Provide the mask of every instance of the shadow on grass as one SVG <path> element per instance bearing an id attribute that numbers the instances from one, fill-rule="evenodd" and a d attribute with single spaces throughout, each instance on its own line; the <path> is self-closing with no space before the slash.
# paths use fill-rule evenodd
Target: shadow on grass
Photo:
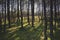
<path id="1" fill-rule="evenodd" d="M 55 34 L 55 38 L 56 40 L 60 40 L 60 29 L 57 29 Z"/>
<path id="2" fill-rule="evenodd" d="M 16 28 L 18 29 L 12 30 L 8 30 L 8 32 L 4 33 L 1 32 L 0 35 L 0 40 L 40 40 L 40 38 L 42 30 L 42 28 L 41 30 L 42 26 L 37 27 L 39 28 L 34 29 L 33 27 L 28 27 L 27 25 L 26 29 L 24 26 L 24 29 Z"/>

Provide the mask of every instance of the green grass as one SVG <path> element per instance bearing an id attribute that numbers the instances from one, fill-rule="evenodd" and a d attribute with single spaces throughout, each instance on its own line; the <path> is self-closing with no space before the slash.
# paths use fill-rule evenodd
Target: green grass
<path id="1" fill-rule="evenodd" d="M 20 27 L 13 27 L 9 29 L 8 29 L 6 33 L 1 33 L 0 38 L 0 40 L 40 40 L 41 38 L 40 39 L 42 31 L 42 26 L 40 26 L 34 29 L 35 28 L 31 27 L 26 26 L 26 27 L 23 28 L 25 29 L 20 29 Z"/>
<path id="2" fill-rule="evenodd" d="M 23 26 L 24 26 L 24 29 L 21 29 L 21 25 L 18 26 L 12 26 L 12 25 L 17 25 L 14 23 L 13 24 L 11 23 L 11 25 L 12 27 L 11 28 L 7 28 L 7 30 L 6 30 L 7 32 L 4 33 L 4 32 L 0 32 L 0 40 L 40 40 L 41 39 L 42 29 L 43 26 L 39 25 L 38 23 L 40 23 L 38 22 L 39 21 L 37 17 L 37 22 L 36 19 L 35 20 L 36 22 L 34 22 L 34 25 L 35 27 L 34 28 L 31 26 L 31 21 L 30 21 L 30 25 L 28 25 L 28 23 L 27 23 L 27 17 L 23 17 Z M 8 25 L 8 20 L 6 21 L 7 22 L 6 25 Z M 4 25 L 4 22 L 3 22 L 3 25 Z M 31 17 L 30 17 L 31 20 Z M 35 18 L 36 18 L 36 17 Z"/>
<path id="3" fill-rule="evenodd" d="M 6 32 L 7 31 L 8 32 L 3 33 L 5 32 L 0 32 L 0 40 L 44 40 L 44 31 L 43 33 L 44 25 L 43 26 L 42 21 L 41 19 L 39 23 L 39 21 L 38 16 L 35 16 L 34 27 L 34 29 L 31 25 L 32 25 L 31 22 L 32 24 L 31 19 L 32 19 L 30 15 L 30 26 L 29 24 L 28 26 L 27 17 L 23 17 L 23 24 L 24 28 L 22 30 L 21 27 L 21 23 L 20 22 L 12 23 L 11 24 L 12 27 L 11 28 L 7 28 Z M 57 29 L 56 33 L 54 33 L 55 37 L 55 40 L 59 40 L 60 38 L 60 34 L 59 36 L 60 32 L 60 29 Z M 50 40 L 49 33 L 50 33 L 49 26 L 49 20 L 48 22 L 48 30 L 47 31 L 48 35 L 46 36 L 48 36 L 48 40 Z M 7 22 L 6 24 L 8 27 L 8 21 L 5 22 Z M 4 25 L 4 21 L 2 24 Z M 54 22 L 53 23 L 54 25 Z M 18 24 L 19 24 L 19 25 L 18 26 Z M 57 25 L 58 25 L 58 24 L 57 23 Z"/>

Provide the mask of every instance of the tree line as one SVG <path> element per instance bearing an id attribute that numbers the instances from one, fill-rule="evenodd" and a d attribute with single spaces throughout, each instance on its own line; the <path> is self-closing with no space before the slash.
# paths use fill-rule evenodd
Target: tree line
<path id="1" fill-rule="evenodd" d="M 50 36 L 51 40 L 55 40 L 54 39 L 53 29 L 56 33 L 56 26 L 57 28 L 56 24 L 58 20 L 59 21 L 60 20 L 59 17 L 59 10 L 60 12 L 59 7 L 59 0 L 0 0 L 0 5 L 2 5 L 2 11 L 1 9 L 2 13 L 0 15 L 0 30 L 2 30 L 2 24 L 3 20 L 2 22 L 3 18 L 3 14 L 4 16 L 4 27 L 3 25 L 4 29 L 4 33 L 6 30 L 6 20 L 8 20 L 8 25 L 10 29 L 11 27 L 11 14 L 13 17 L 15 13 L 10 12 L 10 7 L 11 9 L 12 10 L 14 11 L 15 9 L 14 8 L 15 2 L 17 4 L 16 9 L 17 7 L 16 17 L 17 15 L 17 22 L 20 22 L 21 20 L 21 28 L 23 28 L 23 15 L 24 15 L 23 11 L 25 3 L 26 3 L 27 7 L 27 18 L 28 22 L 27 20 L 28 24 L 29 26 L 30 24 L 30 23 L 29 19 L 30 21 L 29 16 L 30 14 L 29 9 L 31 4 L 31 10 L 32 22 L 32 26 L 34 29 L 34 5 L 36 1 L 37 4 L 39 9 L 38 12 L 39 22 L 40 20 L 40 16 L 39 18 L 40 10 L 40 4 L 42 4 L 42 13 L 41 17 L 43 17 L 44 22 L 43 23 L 45 24 L 44 29 L 44 40 L 47 40 L 47 29 L 48 21 L 47 20 L 49 19 L 49 25 L 50 32 Z M 48 13 L 46 12 L 48 7 L 49 7 L 48 11 L 49 10 L 49 18 L 48 17 L 47 15 Z M 55 25 L 53 28 L 53 21 L 55 22 L 54 26 Z M 42 2 L 42 3 L 39 2 L 43 1 Z M 10 6 L 10 5 L 11 5 L 12 6 Z M 4 10 L 4 11 L 3 12 L 3 10 Z M 58 12 L 57 13 L 57 11 L 58 11 Z M 20 20 L 20 18 L 21 18 L 21 19 Z M 58 23 L 59 25 L 59 22 Z"/>

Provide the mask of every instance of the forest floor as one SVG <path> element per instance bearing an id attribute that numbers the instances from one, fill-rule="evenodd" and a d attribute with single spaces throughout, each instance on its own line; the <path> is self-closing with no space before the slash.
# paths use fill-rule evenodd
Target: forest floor
<path id="1" fill-rule="evenodd" d="M 19 25 L 19 27 L 13 27 L 6 30 L 8 31 L 4 33 L 2 32 L 0 33 L 1 35 L 0 36 L 0 40 L 41 40 L 39 39 L 43 40 L 44 37 L 42 37 L 43 35 L 42 34 L 43 28 L 41 23 L 37 28 L 36 26 L 34 27 L 29 26 L 29 25 L 21 29 Z"/>
<path id="2" fill-rule="evenodd" d="M 21 28 L 21 26 L 16 26 L 16 25 L 13 25 L 11 28 L 8 28 L 6 29 L 6 32 L 0 32 L 0 40 L 44 40 L 44 26 L 41 20 L 40 20 L 40 22 L 36 22 L 39 21 L 37 17 L 35 17 L 34 27 L 31 26 L 31 22 L 30 22 L 30 25 L 28 25 L 28 23 L 27 23 L 27 18 L 24 18 L 23 22 L 24 22 L 24 25 L 23 26 L 24 26 L 24 28 Z M 55 35 L 55 40 L 60 40 L 60 28 L 57 28 L 56 33 L 54 34 Z M 47 34 L 48 34 L 48 39 L 47 40 L 50 40 L 50 37 L 49 37 L 49 32 L 50 31 L 48 27 Z M 47 25 L 49 26 L 49 21 Z M 9 23 L 7 22 L 7 24 Z M 31 18 L 31 17 L 30 17 Z M 36 19 L 37 19 L 37 20 Z M 31 21 L 31 20 L 30 20 Z M 20 24 L 19 24 L 20 25 Z"/>
<path id="3" fill-rule="evenodd" d="M 25 23 L 24 28 L 19 27 L 21 26 L 15 27 L 17 26 L 9 28 L 8 27 L 7 32 L 3 33 L 5 32 L 1 32 L 0 35 L 0 40 L 44 40 L 44 34 L 43 29 L 43 25 L 41 23 L 39 26 L 31 27 L 29 24 L 28 27 Z M 57 28 L 55 35 L 55 40 L 60 40 L 60 28 Z M 48 40 L 50 40 L 49 35 L 48 33 Z M 48 32 L 49 34 L 49 29 Z M 37 23 L 36 22 L 36 24 L 37 24 Z"/>

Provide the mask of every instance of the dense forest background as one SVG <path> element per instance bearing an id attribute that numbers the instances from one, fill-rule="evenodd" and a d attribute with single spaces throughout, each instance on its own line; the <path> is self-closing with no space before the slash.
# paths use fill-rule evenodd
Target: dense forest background
<path id="1" fill-rule="evenodd" d="M 60 34 L 59 36 L 60 32 L 60 0 L 0 0 L 0 40 L 60 40 Z"/>

